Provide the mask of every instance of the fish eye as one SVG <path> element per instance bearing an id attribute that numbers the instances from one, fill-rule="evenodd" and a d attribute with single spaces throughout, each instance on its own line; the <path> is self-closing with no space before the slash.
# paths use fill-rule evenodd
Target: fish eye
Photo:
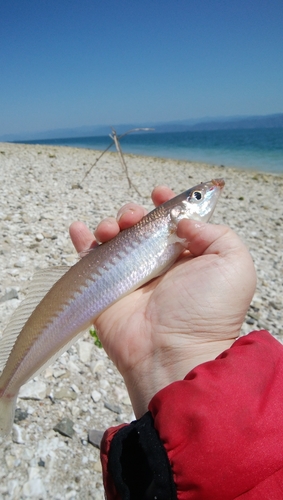
<path id="1" fill-rule="evenodd" d="M 196 200 L 200 201 L 202 198 L 202 193 L 199 191 L 194 191 L 192 195 L 192 198 L 193 196 Z"/>

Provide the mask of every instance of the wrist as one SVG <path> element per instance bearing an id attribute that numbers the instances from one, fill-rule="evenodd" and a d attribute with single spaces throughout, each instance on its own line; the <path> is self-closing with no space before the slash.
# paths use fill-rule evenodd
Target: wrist
<path id="1" fill-rule="evenodd" d="M 129 393 L 135 415 L 137 419 L 141 417 L 148 411 L 148 406 L 150 401 L 156 393 L 173 382 L 184 379 L 189 372 L 198 365 L 214 359 L 225 350 L 230 348 L 235 339 L 209 342 L 192 346 L 172 348 L 163 352 L 156 352 L 122 374 Z"/>

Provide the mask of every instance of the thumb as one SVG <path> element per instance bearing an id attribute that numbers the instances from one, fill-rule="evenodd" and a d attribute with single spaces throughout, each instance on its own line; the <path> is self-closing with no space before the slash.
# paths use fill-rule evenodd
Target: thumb
<path id="1" fill-rule="evenodd" d="M 244 244 L 234 231 L 231 230 L 228 226 L 222 225 L 215 225 L 192 220 L 182 219 L 178 225 L 177 231 L 177 235 L 181 238 L 185 239 L 187 242 L 186 248 L 190 251 L 192 255 L 197 256 L 208 254 L 216 254 L 224 256 L 228 253 L 233 253 L 243 251 L 248 252 L 248 251 Z"/>

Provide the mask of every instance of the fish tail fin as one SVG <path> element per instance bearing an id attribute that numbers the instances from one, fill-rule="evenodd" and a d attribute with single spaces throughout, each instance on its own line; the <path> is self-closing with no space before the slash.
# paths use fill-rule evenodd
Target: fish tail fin
<path id="1" fill-rule="evenodd" d="M 17 396 L 16 394 L 16 396 L 12 398 L 8 398 L 4 396 L 0 397 L 0 438 L 2 435 L 2 437 L 10 433 L 13 424 L 16 404 Z"/>

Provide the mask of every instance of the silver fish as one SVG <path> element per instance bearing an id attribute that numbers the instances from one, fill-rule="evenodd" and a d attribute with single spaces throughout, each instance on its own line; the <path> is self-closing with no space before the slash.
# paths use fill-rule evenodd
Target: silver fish
<path id="1" fill-rule="evenodd" d="M 17 396 L 21 386 L 50 364 L 76 340 L 96 319 L 104 310 L 124 296 L 135 290 L 153 278 L 162 274 L 173 264 L 184 249 L 184 241 L 179 238 L 176 233 L 177 224 L 182 218 L 206 221 L 211 217 L 224 182 L 221 178 L 197 185 L 163 204 L 148 214 L 136 225 L 119 233 L 115 238 L 95 248 L 72 267 L 51 268 L 46 271 L 36 274 L 27 297 L 18 308 L 4 332 L 0 344 L 0 371 L 3 370 L 0 379 L 0 435 L 6 435 L 11 429 Z"/>

